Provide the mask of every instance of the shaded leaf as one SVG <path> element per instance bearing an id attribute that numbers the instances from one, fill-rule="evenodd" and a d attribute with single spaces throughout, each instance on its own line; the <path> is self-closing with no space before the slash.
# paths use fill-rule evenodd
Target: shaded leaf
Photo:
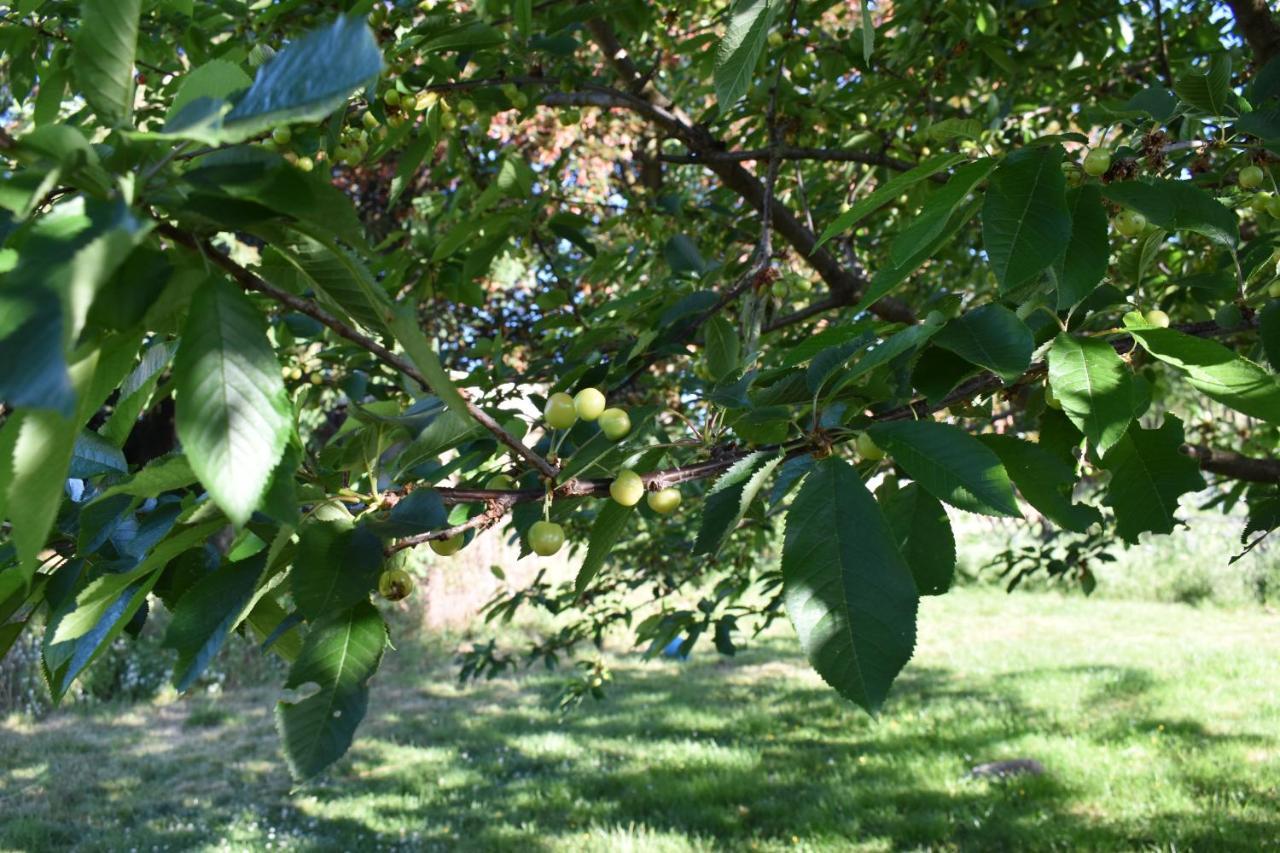
<path id="1" fill-rule="evenodd" d="M 1008 476 L 997 456 L 976 439 L 957 427 L 939 422 L 925 420 L 921 421 L 889 421 L 872 424 L 867 430 L 878 446 L 884 449 L 903 470 L 938 499 L 964 510 L 983 514 L 1021 517 Z"/>
<path id="2" fill-rule="evenodd" d="M 1065 179 L 1061 169 L 1062 147 L 1055 145 L 1050 147 L 1025 148 L 1009 154 L 991 176 L 982 212 L 984 246 L 1001 291 L 1009 291 L 1025 283 L 1049 266 L 1066 249 L 1071 237 L 1071 220 L 1065 197 Z"/>
<path id="3" fill-rule="evenodd" d="M 782 561 L 784 597 L 787 611 L 810 663 L 824 680 L 841 694 L 872 713 L 882 706 L 892 682 L 913 654 L 918 596 L 910 571 L 898 550 L 895 534 L 856 471 L 845 461 L 832 457 L 815 463 L 788 511 Z"/>
<path id="4" fill-rule="evenodd" d="M 1205 484 L 1197 462 L 1180 452 L 1184 437 L 1183 425 L 1179 419 L 1169 413 L 1160 429 L 1147 430 L 1135 425 L 1102 457 L 1101 465 L 1112 474 L 1104 503 L 1115 510 L 1117 532 L 1126 542 L 1135 543 L 1142 532 L 1170 533 L 1177 522 L 1176 513 L 1180 496 L 1204 488 Z"/>
<path id="5" fill-rule="evenodd" d="M 286 698 L 277 703 L 275 716 L 289 766 L 295 779 L 301 780 L 316 775 L 343 755 L 351 745 L 355 730 L 367 711 L 368 681 L 377 670 L 387 641 L 386 627 L 377 609 L 366 601 L 324 619 L 312 628 L 297 659 L 292 666 L 285 684 L 286 690 L 298 690 L 311 686 L 318 689 L 303 699 Z"/>
<path id="6" fill-rule="evenodd" d="M 261 314 L 243 293 L 222 278 L 211 278 L 196 292 L 174 364 L 177 432 L 192 470 L 215 502 L 238 527 L 244 524 L 259 504 L 292 430 L 292 413 L 276 356 L 267 338 L 266 325 Z"/>

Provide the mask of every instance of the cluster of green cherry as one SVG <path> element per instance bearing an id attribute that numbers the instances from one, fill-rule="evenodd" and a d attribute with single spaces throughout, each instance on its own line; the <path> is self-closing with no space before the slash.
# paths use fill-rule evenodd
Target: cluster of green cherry
<path id="1" fill-rule="evenodd" d="M 596 388 L 585 388 L 574 396 L 562 392 L 552 394 L 547 400 L 543 415 L 547 427 L 554 430 L 569 430 L 580 420 L 598 423 L 601 431 L 610 441 L 618 442 L 630 433 L 632 427 L 629 415 L 620 407 L 607 407 L 605 395 Z M 681 493 L 673 487 L 647 491 L 643 478 L 635 470 L 625 469 L 618 472 L 609 485 L 610 497 L 622 506 L 633 507 L 645 496 L 648 506 L 657 514 L 673 513 L 681 503 Z M 564 530 L 560 524 L 544 519 L 531 524 L 527 540 L 532 551 L 539 556 L 551 556 L 558 552 L 565 542 Z M 465 534 L 459 533 L 451 537 L 429 541 L 430 550 L 441 556 L 453 556 L 465 545 Z M 500 473 L 493 476 L 484 484 L 486 490 L 511 491 L 516 485 L 509 475 Z M 396 569 L 384 573 L 387 589 L 395 593 L 405 586 L 402 570 Z M 385 595 L 384 584 L 380 580 L 380 589 Z"/>

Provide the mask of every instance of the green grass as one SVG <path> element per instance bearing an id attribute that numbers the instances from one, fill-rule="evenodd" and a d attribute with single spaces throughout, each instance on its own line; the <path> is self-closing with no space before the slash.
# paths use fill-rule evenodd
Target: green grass
<path id="1" fill-rule="evenodd" d="M 920 647 L 880 718 L 873 720 L 839 699 L 808 670 L 785 631 L 726 662 L 704 651 L 686 665 L 616 658 L 617 683 L 608 700 L 563 717 L 549 707 L 560 677 L 543 675 L 459 688 L 446 664 L 404 667 L 375 684 L 374 705 L 355 749 L 324 782 L 291 794 L 271 728 L 269 691 L 163 705 L 65 712 L 37 723 L 12 718 L 0 727 L 0 849 L 265 849 L 349 850 L 486 849 L 546 850 L 1259 849 L 1280 840 L 1280 618 L 1268 613 L 967 590 L 924 603 Z M 971 766 L 1021 756 L 1044 762 L 1046 775 L 995 781 L 967 778 Z"/>

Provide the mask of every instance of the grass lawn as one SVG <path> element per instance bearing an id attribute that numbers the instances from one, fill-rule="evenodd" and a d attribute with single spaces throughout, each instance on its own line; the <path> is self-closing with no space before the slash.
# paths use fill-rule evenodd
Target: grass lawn
<path id="1" fill-rule="evenodd" d="M 1258 612 L 970 590 L 924 603 L 920 647 L 879 720 L 840 700 L 809 671 L 785 631 L 725 662 L 704 650 L 686 665 L 616 659 L 618 681 L 609 699 L 563 717 L 549 707 L 559 678 L 540 675 L 459 688 L 448 665 L 408 666 L 376 685 L 370 716 L 353 751 L 323 783 L 292 794 L 275 741 L 267 693 L 60 714 L 34 724 L 14 718 L 0 725 L 0 849 L 501 849 L 540 850 L 867 849 L 1258 849 L 1280 846 L 1280 617 Z M 966 777 L 980 762 L 1024 757 L 1044 762 L 1046 775 L 993 781 Z"/>

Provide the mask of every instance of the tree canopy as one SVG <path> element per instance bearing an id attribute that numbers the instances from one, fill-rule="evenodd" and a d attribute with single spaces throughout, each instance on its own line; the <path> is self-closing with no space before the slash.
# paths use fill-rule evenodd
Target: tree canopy
<path id="1" fill-rule="evenodd" d="M 175 687 L 188 689 L 235 631 L 291 664 L 276 718 L 291 768 L 300 780 L 325 769 L 351 745 L 389 638 L 380 603 L 411 595 L 414 548 L 452 554 L 490 527 L 539 556 L 567 549 L 581 560 L 575 582 L 536 581 L 490 602 L 491 619 L 533 606 L 565 617 L 558 631 L 520 652 L 485 643 L 465 656 L 463 676 L 486 676 L 530 660 L 554 664 L 622 629 L 651 651 L 706 642 L 728 655 L 744 637 L 785 615 L 815 670 L 840 694 L 874 712 L 913 653 L 919 596 L 946 593 L 957 569 L 953 511 L 1039 520 L 1064 534 L 1134 541 L 1181 525 L 1179 498 L 1209 487 L 1222 512 L 1243 510 L 1242 555 L 1280 524 L 1280 191 L 1280 26 L 1263 2 L 1076 2 L 481 0 L 464 3 L 136 0 L 24 0 L 0 17 L 0 169 L 0 654 L 24 631 L 43 630 L 43 671 L 56 698 L 119 637 L 139 631 L 156 601 L 169 611 Z M 1078 548 L 1037 568 L 1090 590 L 1094 577 Z M 598 691 L 602 676 L 588 666 L 580 693 Z"/>

